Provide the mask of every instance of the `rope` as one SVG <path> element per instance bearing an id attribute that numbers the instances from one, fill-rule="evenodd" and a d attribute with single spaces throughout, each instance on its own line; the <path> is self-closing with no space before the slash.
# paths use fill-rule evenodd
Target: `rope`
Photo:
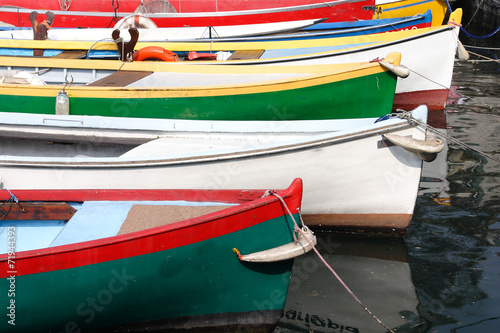
<path id="1" fill-rule="evenodd" d="M 18 198 L 13 195 L 7 188 L 2 188 L 4 189 L 10 194 L 10 198 L 5 202 L 0 205 L 0 211 L 4 214 L 0 217 L 0 220 L 4 220 L 11 210 L 13 203 L 15 203 L 19 204 L 19 202 Z M 4 211 L 1 207 L 5 204 L 9 204 L 8 210 L 6 211 Z"/>
<path id="2" fill-rule="evenodd" d="M 500 63 L 500 60 L 491 58 L 489 57 L 484 56 L 480 54 L 473 52 L 469 50 L 468 52 L 476 56 L 486 59 L 491 62 L 495 62 Z M 478 60 L 469 60 L 469 62 L 473 62 Z"/>
<path id="3" fill-rule="evenodd" d="M 444 88 L 448 90 L 449 89 L 450 89 L 449 87 L 444 85 L 429 78 L 417 72 L 416 72 L 410 68 L 408 68 L 411 72 L 416 74 L 417 75 L 418 75 L 423 78 L 431 82 Z"/>
<path id="4" fill-rule="evenodd" d="M 460 30 L 464 32 L 467 35 L 472 38 L 481 39 L 488 38 L 492 36 L 498 32 L 499 30 L 500 32 L 500 26 L 495 29 L 492 33 L 482 36 L 476 36 L 471 34 L 464 29 L 463 26 L 460 26 Z M 450 8 L 449 0 L 446 0 L 447 7 L 449 12 L 451 13 L 452 11 L 451 6 Z M 483 1 L 481 1 L 481 2 L 476 10 L 476 12 L 477 12 Z M 469 25 L 476 13 L 475 12 L 473 16 L 470 20 L 468 25 Z"/>
<path id="5" fill-rule="evenodd" d="M 396 333 L 387 326 L 370 311 L 359 299 L 351 290 L 341 278 L 335 271 L 326 261 L 316 248 L 307 238 L 304 233 L 299 227 L 288 207 L 285 202 L 281 196 L 274 192 L 269 193 L 277 197 L 278 197 L 282 204 L 285 208 L 292 219 L 295 225 L 295 229 L 299 231 L 304 237 L 318 257 L 323 263 L 332 273 L 341 284 L 346 290 L 363 309 L 384 328 L 391 333 Z"/>
<path id="6" fill-rule="evenodd" d="M 500 159 L 472 147 L 449 135 L 441 132 L 435 128 L 418 119 L 413 117 L 410 111 L 407 111 L 399 109 L 398 110 L 397 116 L 402 119 L 407 119 L 410 124 L 416 123 L 422 126 L 436 134 L 437 134 L 458 145 L 466 149 L 473 151 L 482 156 L 490 159 L 499 163 L 500 163 Z"/>

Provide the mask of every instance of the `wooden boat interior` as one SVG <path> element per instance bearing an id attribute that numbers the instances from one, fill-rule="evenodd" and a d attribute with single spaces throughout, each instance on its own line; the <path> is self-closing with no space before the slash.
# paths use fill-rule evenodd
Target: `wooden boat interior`
<path id="1" fill-rule="evenodd" d="M 167 201 L 106 201 L 65 202 L 3 202 L 0 206 L 0 213 L 4 217 L 0 226 L 0 236 L 8 233 L 8 227 L 16 227 L 16 252 L 46 248 L 83 242 L 126 234 L 171 224 L 215 212 L 236 205 L 227 203 L 209 202 Z M 0 254 L 6 253 L 8 237 L 0 237 Z"/>

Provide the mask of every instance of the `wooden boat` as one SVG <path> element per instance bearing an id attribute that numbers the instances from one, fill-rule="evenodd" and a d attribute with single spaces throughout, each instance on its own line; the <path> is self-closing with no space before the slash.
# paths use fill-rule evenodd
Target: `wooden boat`
<path id="1" fill-rule="evenodd" d="M 179 66 L 153 62 L 140 62 L 124 63 L 116 61 L 59 60 L 51 58 L 25 58 L 3 57 L 0 61 L 1 69 L 11 69 L 2 73 L 0 81 L 0 111 L 50 114 L 59 113 L 75 115 L 92 115 L 143 118 L 211 120 L 268 120 L 283 119 L 296 120 L 377 117 L 384 115 L 392 108 L 397 76 L 383 66 L 399 66 L 401 54 L 391 53 L 384 60 L 353 64 L 297 66 L 224 66 Z M 36 68 L 51 69 L 39 72 L 35 80 L 24 80 L 18 78 Z M 56 111 L 55 104 L 67 106 L 64 110 Z M 65 85 L 65 79 L 74 83 Z M 363 98 L 358 98 L 359 92 L 363 92 Z M 61 96 L 64 103 L 55 100 Z M 15 69 L 24 69 L 20 73 Z"/>
<path id="2" fill-rule="evenodd" d="M 282 33 L 290 33 L 323 22 L 323 18 L 316 19 L 267 23 L 232 26 L 182 27 L 160 28 L 139 29 L 140 41 L 147 41 L 184 40 L 197 39 L 208 39 L 216 36 L 219 38 L 230 38 L 268 35 Z M 88 29 L 68 28 L 58 28 L 48 30 L 47 37 L 51 40 L 81 40 L 94 41 L 111 38 L 114 28 L 92 28 Z M 29 40 L 34 39 L 33 28 L 12 28 L 4 27 L 0 32 L 0 38 L 25 39 Z M 121 36 L 130 40 L 130 35 L 126 36 L 128 29 L 121 29 Z M 426 17 L 418 20 L 430 25 L 430 19 Z M 399 21 L 392 19 L 390 23 L 393 24 Z"/>
<path id="3" fill-rule="evenodd" d="M 7 114 L 16 124 L 1 126 L 2 144 L 0 148 L 0 172 L 4 186 L 12 192 L 27 189 L 73 189 L 92 188 L 109 189 L 132 188 L 145 189 L 168 188 L 200 188 L 204 189 L 263 188 L 265 183 L 274 188 L 284 187 L 291 175 L 302 178 L 306 184 L 302 207 L 303 217 L 306 225 L 337 230 L 374 231 L 399 234 L 404 233 L 411 220 L 419 185 L 423 155 L 385 141 L 384 135 L 399 143 L 393 138 L 409 136 L 426 152 L 436 154 L 443 148 L 438 139 L 429 148 L 424 128 L 396 117 L 374 123 L 377 118 L 368 118 L 349 120 L 236 122 L 222 121 L 157 120 L 158 124 L 153 130 L 147 127 L 155 120 L 135 119 L 115 118 Z M 427 108 L 422 106 L 412 112 L 413 117 L 426 121 Z M 24 122 L 23 119 L 38 120 L 38 124 Z M 132 127 L 126 127 L 124 122 L 133 123 Z"/>
<path id="4" fill-rule="evenodd" d="M 323 18 L 328 18 L 333 21 L 344 21 L 362 19 L 371 19 L 372 11 L 363 10 L 363 6 L 374 4 L 374 0 L 348 0 L 322 1 L 312 3 L 308 0 L 280 1 L 261 1 L 257 2 L 240 0 L 236 1 L 180 1 L 178 9 L 170 7 L 165 11 L 149 13 L 147 9 L 136 13 L 132 10 L 127 12 L 121 0 L 120 3 L 120 12 L 115 8 L 109 7 L 113 2 L 108 2 L 103 6 L 99 6 L 97 2 L 93 4 L 98 8 L 95 12 L 87 9 L 90 5 L 86 0 L 80 12 L 73 5 L 65 11 L 60 9 L 58 2 L 53 1 L 51 5 L 45 3 L 42 9 L 37 1 L 18 1 L 4 0 L 0 12 L 3 22 L 17 26 L 26 27 L 32 26 L 28 17 L 34 9 L 41 13 L 50 10 L 55 14 L 56 19 L 53 23 L 53 27 L 67 28 L 86 27 L 96 27 L 101 28 L 112 27 L 121 20 L 136 22 L 139 27 L 147 27 L 152 21 L 157 27 L 213 26 L 239 25 Z M 135 1 L 136 6 L 141 4 Z"/>
<path id="5" fill-rule="evenodd" d="M 267 65 L 294 64 L 335 64 L 383 57 L 392 52 L 401 52 L 405 64 L 414 74 L 405 79 L 398 79 L 394 104 L 394 108 L 410 109 L 422 104 L 428 105 L 429 109 L 442 111 L 446 103 L 451 81 L 458 40 L 459 26 L 461 21 L 462 9 L 457 9 L 450 17 L 450 25 L 412 30 L 352 37 L 329 38 L 308 40 L 241 42 L 201 42 L 136 43 L 136 51 L 153 46 L 176 52 L 179 56 L 188 58 L 188 51 L 213 54 L 218 52 L 223 56 L 227 51 L 231 56 L 225 61 L 198 61 L 194 64 L 204 64 L 208 63 L 216 65 L 239 64 Z M 112 43 L 37 41 L 0 40 L 0 54 L 9 54 L 30 55 L 35 48 L 45 49 L 48 56 L 57 54 L 61 57 L 67 56 L 64 51 L 61 55 L 61 50 L 79 50 L 86 54 L 90 49 L 117 54 L 116 45 Z M 176 63 L 186 65 L 187 61 Z"/>
<path id="6" fill-rule="evenodd" d="M 414 15 L 418 13 L 423 13 L 428 10 L 432 10 L 432 26 L 437 26 L 446 24 L 448 20 L 448 16 L 450 15 L 447 4 L 447 0 L 375 0 L 373 19 L 383 19 L 401 17 Z"/>
<path id="7" fill-rule="evenodd" d="M 285 1 L 280 0 L 270 1 L 215 0 L 207 1 L 193 1 L 179 0 L 142 2 L 138 0 L 121 0 L 119 4 L 106 0 L 93 0 L 79 1 L 65 0 L 61 1 L 49 0 L 44 2 L 42 8 L 37 0 L 4 0 L 0 9 L 2 20 L 15 26 L 31 27 L 27 16 L 32 9 L 41 12 L 48 10 L 55 12 L 60 19 L 56 24 L 57 27 L 96 27 L 100 28 L 113 26 L 119 20 L 125 17 L 133 17 L 135 13 L 140 12 L 156 21 L 162 19 L 168 13 L 171 22 L 178 17 L 184 16 L 184 21 L 192 22 L 198 17 L 206 21 L 210 17 L 224 16 L 224 14 L 234 14 L 240 11 L 255 11 L 283 7 L 309 5 L 310 1 L 301 0 Z M 433 15 L 432 26 L 446 24 L 447 6 L 445 0 L 370 0 L 335 5 L 333 11 L 327 11 L 326 7 L 322 12 L 328 14 L 320 17 L 330 17 L 330 21 L 351 21 L 410 16 L 431 10 Z M 201 26 L 214 25 L 214 20 L 222 20 L 212 18 L 209 24 L 201 24 Z M 320 0 L 313 3 L 323 3 L 332 1 Z M 185 26 L 186 22 L 179 22 L 180 26 Z M 305 19 L 304 15 L 297 19 Z M 101 12 L 100 16 L 96 12 Z"/>
<path id="8" fill-rule="evenodd" d="M 0 323 L 1 332 L 40 331 L 63 331 L 69 327 L 82 330 L 99 329 L 118 331 L 159 328 L 168 329 L 206 328 L 219 329 L 246 324 L 263 328 L 273 328 L 281 314 L 285 301 L 294 257 L 307 252 L 315 243 L 315 236 L 306 228 L 294 230 L 301 206 L 302 181 L 297 178 L 287 190 L 269 192 L 253 190 L 146 190 L 122 189 L 118 191 L 96 188 L 73 190 L 46 190 L 2 191 L 3 220 L 0 229 L 0 245 L 1 287 L 6 288 L 0 298 L 7 308 L 7 318 Z M 20 319 L 28 312 L 30 321 Z M 279 297 L 268 299 L 277 292 Z"/>
<path id="9" fill-rule="evenodd" d="M 355 36 L 377 33 L 423 28 L 431 26 L 432 12 L 429 10 L 423 14 L 419 14 L 408 17 L 326 23 L 322 23 L 323 19 L 247 25 L 241 26 L 161 28 L 138 29 L 140 42 L 159 42 L 176 40 L 183 41 L 197 40 L 230 41 L 266 41 L 306 39 Z M 70 41 L 93 41 L 108 40 L 112 35 L 114 28 L 92 28 L 86 29 L 66 28 L 50 29 L 46 37 L 51 40 Z M 7 39 L 16 39 L 33 40 L 33 30 L 29 28 L 6 28 L 0 28 L 0 38 Z M 128 29 L 121 28 L 119 36 L 127 40 L 131 39 Z"/>

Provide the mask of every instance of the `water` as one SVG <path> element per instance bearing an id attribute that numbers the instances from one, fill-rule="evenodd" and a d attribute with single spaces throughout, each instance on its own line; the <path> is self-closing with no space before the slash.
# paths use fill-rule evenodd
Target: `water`
<path id="1" fill-rule="evenodd" d="M 327 261 L 368 309 L 385 324 L 395 332 L 498 332 L 500 328 L 500 164 L 458 146 L 451 144 L 438 160 L 425 167 L 413 220 L 406 235 L 399 239 L 359 237 L 326 233 L 319 234 L 318 248 Z M 285 313 L 275 332 L 388 332 L 357 303 L 312 252 L 295 262 Z M 453 81 L 454 91 L 447 109 L 448 134 L 482 151 L 500 158 L 500 67 L 498 63 L 456 63 Z M 497 57 L 498 51 L 486 53 L 487 57 Z"/>

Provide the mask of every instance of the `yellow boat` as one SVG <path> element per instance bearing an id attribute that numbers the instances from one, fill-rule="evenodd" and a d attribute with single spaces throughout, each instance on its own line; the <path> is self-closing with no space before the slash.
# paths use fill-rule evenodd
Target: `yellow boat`
<path id="1" fill-rule="evenodd" d="M 446 23 L 449 13 L 446 0 L 375 0 L 376 6 L 375 4 L 373 19 L 381 19 L 401 17 L 410 16 L 423 13 L 430 9 L 432 12 L 432 26 L 438 26 Z"/>

